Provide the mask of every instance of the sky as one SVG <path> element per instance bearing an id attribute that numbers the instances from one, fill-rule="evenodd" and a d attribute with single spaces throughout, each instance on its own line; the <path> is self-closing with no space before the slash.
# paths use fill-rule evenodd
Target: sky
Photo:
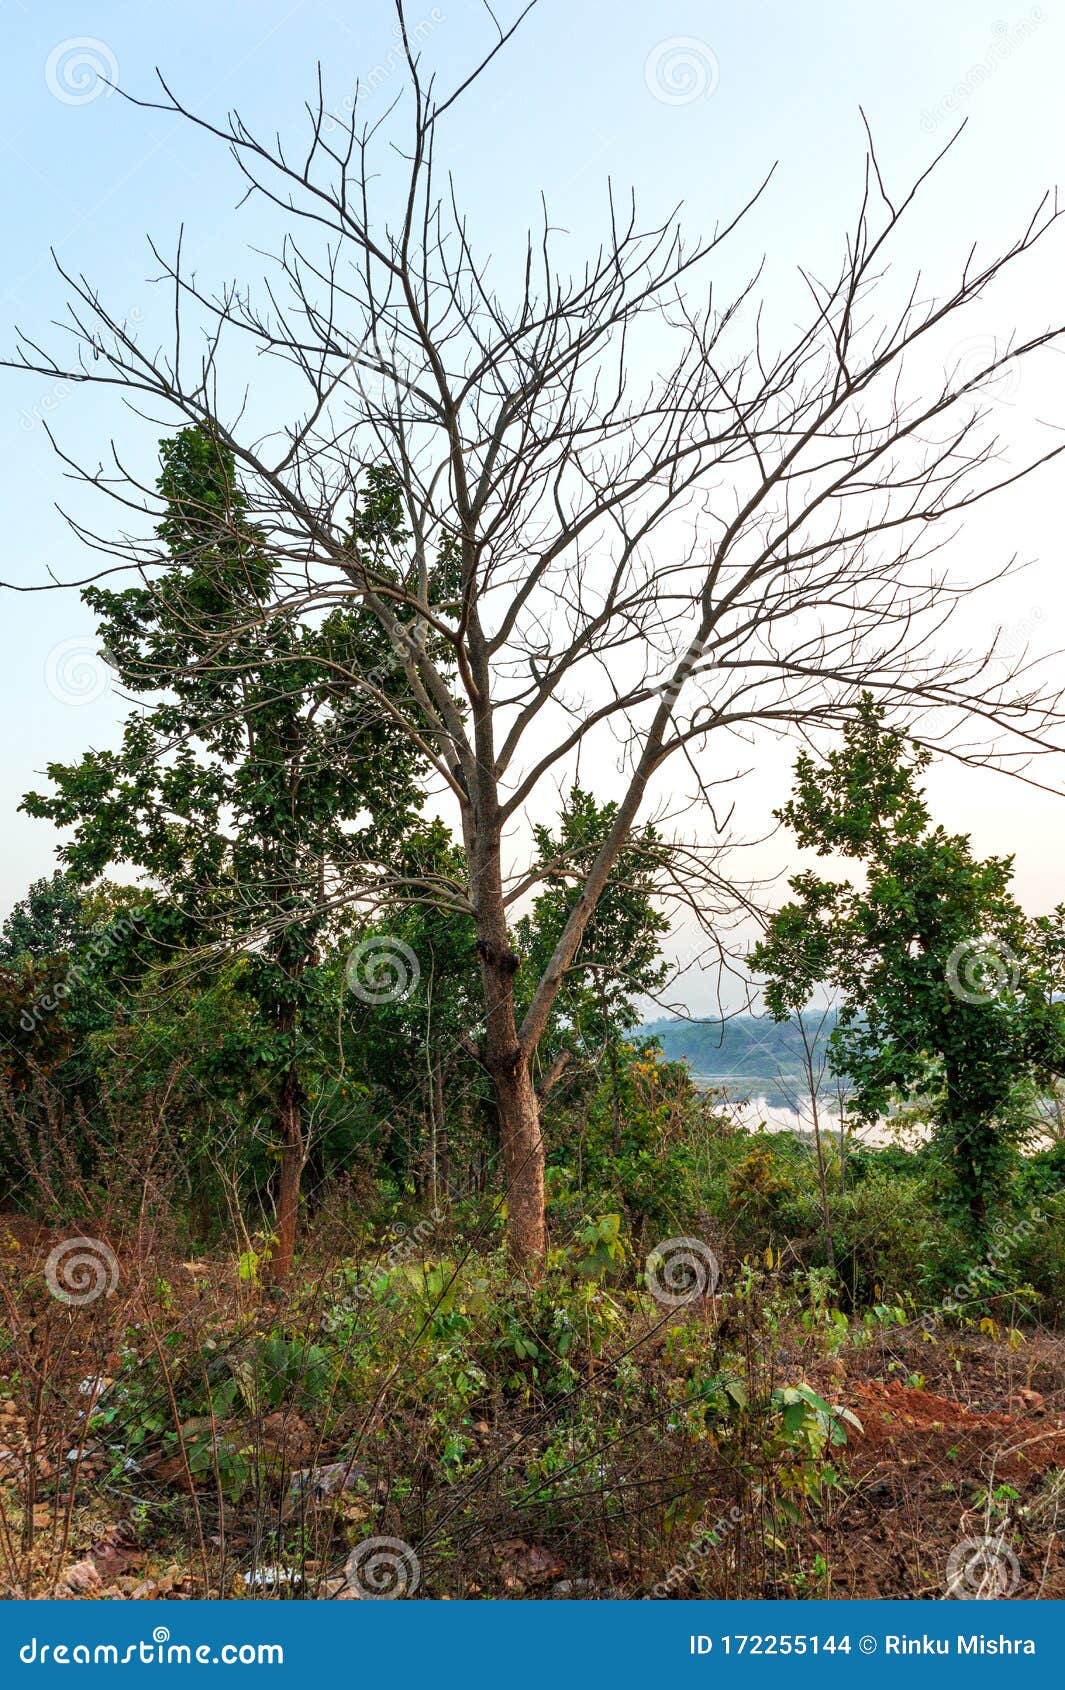
<path id="1" fill-rule="evenodd" d="M 1003 0 L 945 0 L 863 6 L 758 0 L 729 6 L 686 0 L 543 0 L 448 125 L 445 154 L 472 225 L 506 268 L 545 197 L 554 225 L 569 231 L 574 252 L 598 239 L 608 183 L 635 191 L 648 217 L 683 201 L 686 224 L 704 233 L 736 210 L 775 162 L 776 176 L 725 268 L 766 256 L 764 291 L 786 319 L 799 264 L 828 267 L 855 209 L 861 183 L 865 110 L 888 181 L 907 184 L 965 118 L 968 127 L 914 220 L 903 256 L 932 282 L 951 276 L 974 240 L 990 247 L 1016 233 L 1064 169 L 1059 67 L 1065 60 L 1065 3 L 1026 7 Z M 252 123 L 295 136 L 321 61 L 329 104 L 340 108 L 360 80 L 371 111 L 385 109 L 401 83 L 392 10 L 385 0 L 138 1 L 91 5 L 0 0 L 5 42 L 0 150 L 5 262 L 0 279 L 0 347 L 6 357 L 18 329 L 55 346 L 66 293 L 50 252 L 151 337 L 166 331 L 147 235 L 168 248 L 183 225 L 188 256 L 207 280 L 248 273 L 249 250 L 271 234 L 261 212 L 239 212 L 240 185 L 221 153 L 172 117 L 132 107 L 108 83 L 150 99 L 157 65 L 186 103 L 219 119 L 234 106 Z M 0 907 L 7 909 L 52 864 L 56 838 L 48 825 L 15 813 L 46 764 L 116 740 L 121 709 L 93 655 L 92 622 L 74 592 L 2 592 L 0 660 L 7 705 L 0 742 Z M 67 476 L 47 437 L 79 460 L 105 458 L 111 432 L 134 463 L 147 464 L 155 435 L 135 418 L 111 413 L 94 392 L 0 369 L 2 579 L 24 585 L 85 577 L 95 564 L 56 508 L 99 523 L 102 512 Z M 967 631 L 978 640 L 1000 623 L 1013 643 L 1053 651 L 1062 641 L 1060 470 L 1052 469 L 976 521 L 961 551 L 977 569 L 1017 554 L 1029 567 L 1010 587 L 962 607 Z M 1016 853 L 1017 894 L 1033 913 L 1061 901 L 1062 798 L 994 775 L 944 764 L 929 780 L 936 815 L 985 852 Z M 409 1 L 408 18 L 443 89 L 459 82 L 492 34 L 480 0 Z M 1043 328 L 1065 314 L 1060 285 L 1065 245 L 1058 233 L 972 324 L 973 339 L 1007 333 L 1014 319 Z M 1000 397 L 1001 429 L 1020 451 L 1065 427 L 1063 386 L 1051 362 Z M 785 794 L 793 748 L 782 745 L 760 762 L 745 788 L 742 819 L 754 834 Z M 794 866 L 783 836 L 756 853 L 757 872 L 783 876 Z M 1039 778 L 1060 790 L 1064 771 L 1045 764 Z M 704 1007 L 710 988 L 693 983 L 692 1008 Z"/>

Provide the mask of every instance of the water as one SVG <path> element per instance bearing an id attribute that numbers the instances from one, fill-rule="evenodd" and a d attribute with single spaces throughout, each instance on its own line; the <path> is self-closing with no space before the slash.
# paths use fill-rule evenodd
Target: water
<path id="1" fill-rule="evenodd" d="M 748 1131 L 793 1132 L 809 1135 L 813 1130 L 813 1118 L 809 1101 L 795 1095 L 790 1103 L 781 1093 L 753 1092 L 747 1096 L 736 1089 L 734 1077 L 721 1077 L 692 1071 L 692 1080 L 701 1088 L 724 1094 L 722 1107 L 738 1126 Z M 838 1109 L 832 1108 L 832 1100 L 826 1099 L 819 1103 L 818 1118 L 821 1131 L 826 1134 L 840 1133 L 842 1123 Z M 881 1120 L 873 1127 L 863 1128 L 858 1136 L 866 1144 L 883 1145 L 895 1142 L 887 1121 Z"/>

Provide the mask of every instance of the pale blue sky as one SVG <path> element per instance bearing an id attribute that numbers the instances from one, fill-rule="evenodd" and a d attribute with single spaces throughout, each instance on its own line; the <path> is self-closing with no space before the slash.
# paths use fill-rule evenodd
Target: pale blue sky
<path id="1" fill-rule="evenodd" d="M 692 227 L 704 231 L 732 211 L 776 159 L 779 174 L 735 256 L 736 274 L 760 250 L 768 253 L 766 290 L 786 317 L 796 261 L 814 265 L 834 252 L 858 197 L 863 140 L 857 107 L 865 106 L 890 178 L 904 183 L 947 137 L 956 115 L 970 117 L 968 133 L 911 231 L 910 256 L 937 277 L 978 237 L 991 243 L 1015 227 L 1046 187 L 1064 175 L 1059 71 L 1065 60 L 1065 8 L 1053 0 L 1035 9 L 1001 0 L 798 5 L 769 0 L 739 5 L 544 0 L 474 94 L 449 123 L 444 149 L 479 241 L 506 263 L 544 191 L 554 222 L 572 231 L 575 252 L 598 231 L 606 179 L 636 187 L 648 214 L 683 198 Z M 376 84 L 367 108 L 381 110 L 397 90 L 392 13 L 385 0 L 228 0 L 117 0 L 95 5 L 0 0 L 4 31 L 0 169 L 6 259 L 0 284 L 0 344 L 13 346 L 15 325 L 43 339 L 64 298 L 47 251 L 88 276 L 117 310 L 164 328 L 145 233 L 168 245 L 183 221 L 188 251 L 206 279 L 247 271 L 246 246 L 270 234 L 261 214 L 236 215 L 239 187 L 222 154 L 171 118 L 139 111 L 80 78 L 79 55 L 116 68 L 122 87 L 149 96 L 156 63 L 189 104 L 217 116 L 236 105 L 253 124 L 295 135 L 321 58 L 330 101 L 341 103 L 358 77 Z M 82 703 L 65 702 L 54 682 L 66 648 L 92 631 L 74 595 L 4 596 L 1 632 L 7 730 L 0 739 L 0 791 L 5 841 L 0 900 L 5 909 L 52 860 L 49 828 L 12 812 L 48 758 L 71 757 L 114 736 L 116 701 L 90 684 Z M 3 578 L 38 581 L 49 565 L 66 578 L 87 572 L 87 560 L 53 508 L 65 496 L 80 515 L 91 509 L 78 489 L 68 489 L 39 422 L 46 415 L 73 456 L 98 456 L 113 422 L 89 388 L 57 393 L 39 379 L 0 372 L 0 496 L 3 502 Z M 1021 793 L 996 778 L 947 771 L 938 778 L 951 825 L 971 828 L 981 849 L 1018 850 L 1021 892 L 1034 909 L 1058 899 L 1059 801 Z M 1034 560 L 1030 577 L 993 614 L 1048 644 L 1061 644 L 1059 472 L 974 535 L 974 547 L 1019 551 Z M 410 24 L 424 23 L 424 53 L 447 87 L 487 38 L 484 9 L 473 0 L 409 1 Z M 1061 241 L 1025 274 L 1025 310 L 1063 315 Z M 705 91 L 688 100 L 658 98 L 654 68 L 674 50 L 686 55 Z M 146 463 L 153 435 L 129 418 L 118 426 L 131 459 Z M 1015 400 L 1018 423 L 1048 415 L 1054 385 Z M 762 810 L 779 798 L 787 757 L 760 784 Z"/>

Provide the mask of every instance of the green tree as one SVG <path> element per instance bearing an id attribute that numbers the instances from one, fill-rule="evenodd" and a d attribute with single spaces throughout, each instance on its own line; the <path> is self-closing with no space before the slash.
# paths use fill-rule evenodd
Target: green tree
<path id="1" fill-rule="evenodd" d="M 403 674 L 376 623 L 352 601 L 312 622 L 289 615 L 277 588 L 276 567 L 251 519 L 231 456 L 206 429 L 191 427 L 162 443 L 162 570 L 145 584 L 118 591 L 89 587 L 83 597 L 98 615 L 100 636 L 124 687 L 145 700 L 128 716 L 119 750 L 87 753 L 78 764 L 48 766 L 55 793 L 27 795 L 25 809 L 75 831 L 61 853 L 75 881 L 88 885 L 112 861 L 138 867 L 166 893 L 153 925 L 161 956 L 173 967 L 232 951 L 246 952 L 240 981 L 259 1011 L 261 1031 L 251 1055 L 275 1117 L 279 1159 L 272 1274 L 280 1282 L 291 1268 L 302 1170 L 308 1157 L 303 1068 L 313 1049 L 309 1034 L 329 979 L 320 951 L 338 932 L 330 911 L 368 883 L 416 816 L 420 756 L 410 737 L 392 728 L 387 701 L 405 690 Z M 402 538 L 402 513 L 391 476 L 371 469 L 355 506 L 350 545 L 371 563 Z M 362 690 L 337 681 L 354 673 L 367 677 Z"/>
<path id="2" fill-rule="evenodd" d="M 88 1102 L 91 1067 L 84 1044 L 88 1036 L 113 1019 L 118 1004 L 136 984 L 145 964 L 141 949 L 150 900 L 136 888 L 102 880 L 87 891 L 71 872 L 60 870 L 33 883 L 24 898 L 15 905 L 0 934 L 0 958 L 14 995 L 28 994 L 30 1002 L 20 1011 L 14 1038 L 31 1068 L 43 1050 L 56 1050 L 65 1041 L 72 1049 L 72 1060 L 52 1077 L 66 1091 L 79 1091 Z"/>
<path id="3" fill-rule="evenodd" d="M 466 1149 L 484 1115 L 485 1087 L 474 1044 L 482 1014 L 475 929 L 465 899 L 468 877 L 465 853 L 436 819 L 407 837 L 399 860 L 397 880 L 414 890 L 409 902 L 393 901 L 374 932 L 365 933 L 360 942 L 370 959 L 377 945 L 387 957 L 391 948 L 406 959 L 407 991 L 391 992 L 385 979 L 380 990 L 366 989 L 353 953 L 345 1002 L 346 1056 L 351 1072 L 367 1090 L 377 1121 L 376 1133 L 383 1158 L 401 1183 L 410 1178 L 434 1200 L 451 1185 L 454 1168 L 453 1135 L 459 1130 Z"/>
<path id="4" fill-rule="evenodd" d="M 40 878 L 31 884 L 25 897 L 16 904 L 0 930 L 0 962 L 9 963 L 22 957 L 55 958 L 75 950 L 84 932 L 84 888 L 67 872 L 57 869 L 49 876 Z"/>
<path id="5" fill-rule="evenodd" d="M 1065 1065 L 1065 1005 L 1055 999 L 1055 971 L 1059 972 L 1061 916 L 1030 922 L 1011 893 L 1012 857 L 974 858 L 969 839 L 933 825 L 918 779 L 931 757 L 885 726 L 885 711 L 867 694 L 840 747 L 820 763 L 804 753 L 797 759 L 795 793 L 778 814 L 802 847 L 859 861 L 865 869 L 863 886 L 805 871 L 789 881 L 794 898 L 773 916 L 749 961 L 766 979 L 766 1004 L 778 1020 L 804 1008 L 820 983 L 838 992 L 842 1007 L 831 1041 L 833 1066 L 852 1082 L 851 1111 L 872 1121 L 900 1097 L 921 1098 L 952 1172 L 954 1196 L 973 1228 L 980 1229 L 1030 1124 L 1031 1093 Z"/>
<path id="6" fill-rule="evenodd" d="M 564 974 L 541 1055 L 548 1077 L 557 1074 L 576 1057 L 606 1068 L 609 1080 L 615 1154 L 621 1147 L 620 1046 L 641 1019 L 633 999 L 660 991 L 669 973 L 660 949 L 670 924 L 657 901 L 670 860 L 669 846 L 651 824 L 633 834 L 583 931 L 581 943 Z M 537 855 L 535 871 L 543 887 L 529 912 L 517 925 L 517 946 L 522 959 L 522 977 L 537 981 L 548 966 L 592 865 L 614 823 L 617 804 L 600 804 L 577 784 L 571 789 L 554 831 L 542 823 L 534 828 Z"/>

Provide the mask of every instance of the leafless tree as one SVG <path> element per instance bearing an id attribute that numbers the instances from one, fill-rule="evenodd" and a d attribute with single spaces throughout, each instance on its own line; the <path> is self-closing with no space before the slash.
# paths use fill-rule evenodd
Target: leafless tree
<path id="1" fill-rule="evenodd" d="M 870 140 L 863 191 L 837 266 L 827 279 L 804 273 L 805 320 L 785 334 L 769 330 L 760 269 L 724 300 L 714 286 L 716 255 L 766 190 L 757 186 L 708 238 L 688 238 L 675 215 L 645 228 L 632 199 L 610 195 L 603 240 L 575 270 L 564 267 L 548 216 L 498 285 L 437 159 L 456 103 L 518 28 L 503 27 L 459 87 L 439 93 L 396 0 L 407 65 L 405 90 L 384 119 L 330 113 L 320 83 L 300 149 L 256 135 L 237 114 L 219 122 L 191 111 L 161 78 L 158 99 L 136 102 L 191 124 L 227 147 L 250 197 L 271 205 L 280 230 L 275 260 L 261 284 L 233 281 L 213 291 L 175 254 L 152 248 L 173 299 L 173 340 L 162 353 L 111 310 L 85 278 L 68 274 L 70 353 L 23 338 L 16 362 L 51 379 L 114 390 L 154 423 L 208 426 L 235 455 L 254 516 L 284 567 L 288 613 L 307 618 L 340 601 L 360 600 L 387 631 L 409 684 L 409 710 L 361 673 L 346 677 L 399 719 L 422 748 L 460 820 L 470 876 L 459 901 L 476 925 L 485 1007 L 477 1049 L 495 1087 L 514 1259 L 533 1264 L 546 1247 L 537 1051 L 562 981 L 636 818 L 681 786 L 712 819 L 737 746 L 760 734 L 840 729 L 865 688 L 903 712 L 917 734 L 924 714 L 954 711 L 1004 763 L 1053 744 L 1059 704 L 1027 661 L 944 647 L 943 624 L 974 583 L 953 568 L 956 534 L 985 500 L 1057 457 L 1061 444 L 1007 465 L 981 396 L 1011 369 L 1058 341 L 1060 327 L 1004 337 L 976 369 L 950 356 L 992 284 L 1046 242 L 1060 214 L 1045 198 L 1008 247 L 985 259 L 970 249 L 950 287 L 933 299 L 890 267 L 892 244 L 939 159 L 901 194 L 887 183 Z M 517 993 L 510 918 L 531 887 L 529 827 L 578 758 L 614 769 L 618 812 L 541 979 Z M 399 481 L 409 536 L 401 568 L 366 553 L 352 532 L 353 500 L 371 465 Z M 133 531 L 82 537 L 149 579 L 159 551 L 141 537 L 153 499 L 114 450 L 112 468 L 70 468 L 138 514 Z M 283 377 L 234 395 L 234 376 L 265 361 Z M 723 901 L 715 856 L 706 853 L 707 905 Z"/>

